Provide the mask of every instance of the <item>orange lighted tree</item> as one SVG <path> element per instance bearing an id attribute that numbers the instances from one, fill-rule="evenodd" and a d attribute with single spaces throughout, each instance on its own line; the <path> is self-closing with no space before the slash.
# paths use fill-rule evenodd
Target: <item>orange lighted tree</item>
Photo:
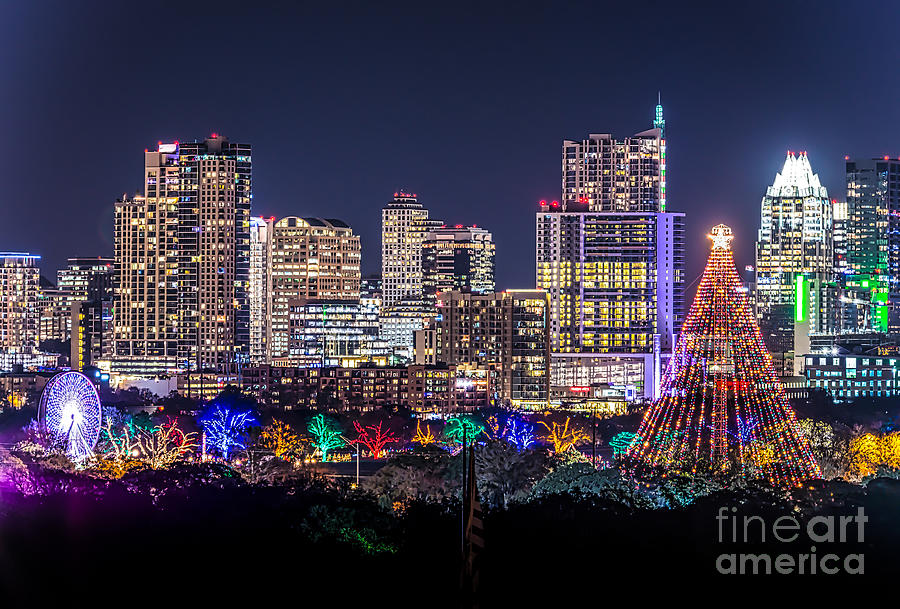
<path id="1" fill-rule="evenodd" d="M 565 453 L 579 443 L 587 440 L 591 437 L 584 430 L 574 425 L 570 425 L 570 419 L 568 416 L 563 426 L 553 421 L 551 426 L 541 420 L 540 423 L 550 432 L 543 438 L 547 441 L 553 444 L 555 453 L 560 454 Z"/>
<path id="2" fill-rule="evenodd" d="M 260 435 L 260 442 L 263 447 L 273 451 L 276 458 L 287 460 L 295 458 L 302 452 L 304 441 L 296 434 L 291 426 L 279 420 L 275 419 L 263 429 Z"/>
<path id="3" fill-rule="evenodd" d="M 417 420 L 417 428 L 416 433 L 412 440 L 415 443 L 425 446 L 435 443 L 436 438 L 430 428 L 430 424 L 426 424 L 426 429 L 424 432 L 421 428 L 421 422 Z"/>

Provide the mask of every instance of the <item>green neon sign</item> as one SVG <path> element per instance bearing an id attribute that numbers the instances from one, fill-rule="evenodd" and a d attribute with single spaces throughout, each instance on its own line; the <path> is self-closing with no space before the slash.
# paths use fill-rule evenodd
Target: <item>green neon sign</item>
<path id="1" fill-rule="evenodd" d="M 805 278 L 801 276 L 797 276 L 795 286 L 795 322 L 803 322 L 807 320 L 808 316 L 808 283 Z"/>

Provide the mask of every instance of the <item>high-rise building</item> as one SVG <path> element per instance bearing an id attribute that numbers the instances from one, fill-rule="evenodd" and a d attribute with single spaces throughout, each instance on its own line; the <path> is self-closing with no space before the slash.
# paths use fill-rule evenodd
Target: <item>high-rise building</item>
<path id="1" fill-rule="evenodd" d="M 541 201 L 536 230 L 536 285 L 549 293 L 552 359 L 551 390 L 555 398 L 568 393 L 569 388 L 605 384 L 645 399 L 655 399 L 663 357 L 672 350 L 684 316 L 683 304 L 685 280 L 684 214 L 667 212 L 665 122 L 661 105 L 656 106 L 652 128 L 620 141 L 607 134 L 591 134 L 586 140 L 564 140 L 562 148 L 562 203 Z"/>
<path id="2" fill-rule="evenodd" d="M 553 353 L 553 387 L 563 388 L 603 383 L 634 388 L 637 396 L 654 398 L 661 367 L 660 357 L 672 351 L 684 317 L 685 255 L 684 214 L 668 212 L 563 212 L 544 204 L 537 217 L 537 287 L 547 290 L 550 300 L 551 346 Z"/>
<path id="3" fill-rule="evenodd" d="M 507 290 L 502 292 L 479 294 L 455 291 L 441 293 L 437 301 L 438 316 L 435 322 L 437 334 L 435 359 L 458 368 L 496 369 L 499 374 L 499 398 L 518 408 L 545 408 L 549 397 L 550 326 L 548 294 L 542 290 Z"/>
<path id="4" fill-rule="evenodd" d="M 833 208 L 826 189 L 813 172 L 806 153 L 793 154 L 789 152 L 782 169 L 766 192 L 761 204 L 761 221 L 756 248 L 756 312 L 763 337 L 774 358 L 789 361 L 788 353 L 806 354 L 810 332 L 832 332 L 836 324 L 836 291 L 834 282 L 833 223 Z M 785 363 L 781 373 L 786 373 L 788 367 Z"/>
<path id="5" fill-rule="evenodd" d="M 147 153 L 145 180 L 150 196 L 123 197 L 115 203 L 115 251 L 113 344 L 112 349 L 112 370 L 121 373 L 151 376 L 163 373 L 185 363 L 178 361 L 178 299 L 177 268 L 178 180 L 177 153 Z"/>
<path id="6" fill-rule="evenodd" d="M 274 218 L 252 217 L 250 227 L 250 281 L 249 296 L 250 318 L 250 362 L 256 364 L 270 361 L 272 294 L 272 280 L 271 267 Z"/>
<path id="7" fill-rule="evenodd" d="M 175 368 L 202 369 L 233 369 L 248 360 L 250 338 L 249 282 L 250 258 L 251 146 L 232 142 L 215 134 L 203 141 L 184 143 L 160 143 L 155 151 L 145 151 L 145 195 L 119 201 L 116 206 L 115 311 L 114 370 L 136 374 L 155 374 Z"/>
<path id="8" fill-rule="evenodd" d="M 389 306 L 404 298 L 421 298 L 423 294 L 422 246 L 427 228 L 434 226 L 434 222 L 428 223 L 428 210 L 419 203 L 415 194 L 396 192 L 392 201 L 388 202 L 382 211 L 382 306 Z"/>
<path id="9" fill-rule="evenodd" d="M 24 355 L 36 352 L 38 346 L 40 313 L 39 309 L 40 273 L 38 266 L 39 256 L 24 253 L 2 252 L 0 256 L 0 351 L 9 356 Z"/>
<path id="10" fill-rule="evenodd" d="M 249 292 L 252 159 L 250 145 L 230 142 L 227 138 L 214 134 L 203 141 L 159 146 L 173 146 L 178 156 L 178 257 L 179 361 L 191 361 L 200 369 L 210 367 L 219 370 L 233 370 L 249 359 L 250 327 Z"/>
<path id="11" fill-rule="evenodd" d="M 620 212 L 666 212 L 666 141 L 663 134 L 665 123 L 662 116 L 662 106 L 657 106 L 653 128 L 622 140 L 616 140 L 609 134 L 592 134 L 585 140 L 564 140 L 562 150 L 562 211 Z"/>
<path id="12" fill-rule="evenodd" d="M 847 197 L 846 248 L 846 267 L 841 276 L 843 330 L 851 332 L 873 331 L 900 335 L 900 218 L 900 161 L 885 157 L 876 159 L 845 159 Z"/>
<path id="13" fill-rule="evenodd" d="M 85 258 L 69 258 L 67 268 L 58 271 L 58 277 L 57 288 L 65 290 L 70 294 L 72 303 L 108 299 L 112 297 L 113 274 L 115 259 L 102 257 L 87 257 Z"/>
<path id="14" fill-rule="evenodd" d="M 40 289 L 38 308 L 39 312 L 39 343 L 50 341 L 54 343 L 63 343 L 70 339 L 71 327 L 71 318 L 72 300 L 69 292 L 54 286 L 48 281 L 42 278 Z M 56 344 L 54 350 L 58 350 L 62 345 Z"/>
<path id="15" fill-rule="evenodd" d="M 360 239 L 345 222 L 333 219 L 287 217 L 276 221 L 273 229 L 271 263 L 271 292 L 272 296 L 271 315 L 272 335 L 270 351 L 271 358 L 289 357 L 289 305 L 294 300 L 315 301 L 345 301 L 358 302 L 360 297 Z"/>
<path id="16" fill-rule="evenodd" d="M 494 256 L 495 249 L 491 233 L 482 228 L 457 225 L 452 227 L 443 226 L 429 229 L 424 236 L 422 257 L 423 271 L 423 289 L 425 295 L 433 298 L 438 292 L 456 290 L 468 290 L 479 293 L 495 291 L 494 274 L 495 269 Z"/>

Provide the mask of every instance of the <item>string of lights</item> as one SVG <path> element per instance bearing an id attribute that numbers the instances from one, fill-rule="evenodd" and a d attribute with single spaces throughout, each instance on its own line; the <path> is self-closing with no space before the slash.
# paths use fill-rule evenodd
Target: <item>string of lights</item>
<path id="1" fill-rule="evenodd" d="M 751 310 L 748 294 L 737 272 L 730 246 L 733 234 L 729 227 L 720 224 L 711 230 L 713 246 L 695 298 L 662 381 L 660 397 L 644 416 L 635 441 L 629 448 L 629 455 L 653 465 L 694 472 L 702 468 L 718 472 L 734 469 L 742 476 L 761 475 L 778 485 L 795 485 L 804 479 L 820 476 L 820 472 L 779 381 Z"/>

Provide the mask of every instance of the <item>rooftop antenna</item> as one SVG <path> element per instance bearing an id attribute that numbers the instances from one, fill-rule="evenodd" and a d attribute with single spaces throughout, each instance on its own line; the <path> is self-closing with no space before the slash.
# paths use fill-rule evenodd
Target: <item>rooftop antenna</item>
<path id="1" fill-rule="evenodd" d="M 661 137 L 665 138 L 665 121 L 663 117 L 663 108 L 661 104 L 661 92 L 658 91 L 658 103 L 655 110 L 655 119 L 653 122 L 653 127 L 661 130 Z"/>

